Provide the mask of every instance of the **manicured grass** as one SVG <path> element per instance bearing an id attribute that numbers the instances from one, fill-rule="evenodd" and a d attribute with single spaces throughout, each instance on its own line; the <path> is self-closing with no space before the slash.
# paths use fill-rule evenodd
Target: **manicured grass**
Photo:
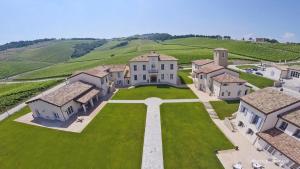
<path id="1" fill-rule="evenodd" d="M 192 75 L 190 75 L 191 71 L 192 70 L 179 70 L 178 73 L 178 75 L 183 85 L 184 84 L 192 84 L 193 82 L 193 80 L 189 77 L 187 77 Z"/>
<path id="2" fill-rule="evenodd" d="M 240 78 L 245 80 L 250 83 L 258 87 L 259 88 L 263 88 L 273 86 L 274 82 L 273 80 L 265 78 L 265 77 L 260 76 L 248 73 L 243 72 L 239 72 L 240 74 Z"/>
<path id="3" fill-rule="evenodd" d="M 257 68 L 257 66 L 253 65 L 239 65 L 241 66 L 237 66 L 237 68 L 244 69 L 244 70 L 247 69 Z"/>
<path id="4" fill-rule="evenodd" d="M 188 88 L 178 88 L 165 85 L 161 85 L 157 86 L 153 85 L 154 86 L 140 86 L 135 88 L 127 89 L 120 89 L 112 99 L 117 100 L 141 100 L 146 99 L 150 97 L 157 97 L 163 99 L 182 99 L 193 98 L 197 98 L 192 91 Z"/>
<path id="5" fill-rule="evenodd" d="M 218 160 L 215 154 L 216 150 L 230 149 L 234 147 L 230 142 L 215 125 L 210 118 L 203 105 L 199 103 L 169 103 L 161 105 L 161 115 L 163 147 L 164 165 L 166 169 L 223 169 L 222 164 Z"/>
<path id="6" fill-rule="evenodd" d="M 216 112 L 218 116 L 221 120 L 224 120 L 225 117 L 229 117 L 238 110 L 239 105 L 239 101 L 210 101 L 210 102 L 212 106 Z"/>
<path id="7" fill-rule="evenodd" d="M 16 117 L 29 112 L 28 108 L 24 109 L 8 119 L 0 123 L 0 160 L 1 168 L 6 169 L 65 169 L 69 168 L 76 169 L 140 169 L 141 167 L 142 153 L 146 111 L 146 106 L 142 104 L 107 104 L 104 108 L 87 127 L 82 133 L 72 133 L 53 130 L 24 124 L 13 121 Z"/>
<path id="8" fill-rule="evenodd" d="M 31 97 L 55 85 L 62 81 L 52 80 L 51 81 L 39 82 L 18 83 L 14 84 L 0 84 L 0 114 L 4 112 L 6 110 L 16 105 L 21 102 L 25 101 Z"/>

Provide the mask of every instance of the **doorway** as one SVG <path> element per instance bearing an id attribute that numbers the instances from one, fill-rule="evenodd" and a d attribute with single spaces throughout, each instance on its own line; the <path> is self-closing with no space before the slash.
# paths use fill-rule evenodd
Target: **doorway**
<path id="1" fill-rule="evenodd" d="M 157 75 L 151 75 L 150 78 L 150 83 L 157 83 Z"/>

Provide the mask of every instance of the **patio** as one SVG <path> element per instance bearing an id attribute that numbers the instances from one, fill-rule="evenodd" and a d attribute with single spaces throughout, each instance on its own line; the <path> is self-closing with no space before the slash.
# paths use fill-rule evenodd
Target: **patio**
<path id="1" fill-rule="evenodd" d="M 81 133 L 84 129 L 97 115 L 100 111 L 107 103 L 107 101 L 102 101 L 99 105 L 95 106 L 96 108 L 86 113 L 79 113 L 72 116 L 69 120 L 65 122 L 49 120 L 41 119 L 34 119 L 32 115 L 32 112 L 26 114 L 14 120 L 18 122 L 36 126 L 50 128 L 52 129 L 65 131 L 70 132 Z"/>
<path id="2" fill-rule="evenodd" d="M 254 161 L 261 164 L 266 168 L 275 169 L 281 169 L 272 162 L 267 160 L 270 158 L 266 153 L 262 151 L 258 151 L 247 139 L 238 132 L 233 132 L 228 129 L 225 125 L 223 120 L 215 119 L 213 119 L 214 122 L 230 141 L 231 141 L 236 147 L 237 145 L 239 150 L 232 150 L 218 151 L 217 156 L 223 165 L 225 169 L 232 169 L 234 164 L 237 164 L 239 161 L 244 169 L 253 169 L 252 162 Z"/>

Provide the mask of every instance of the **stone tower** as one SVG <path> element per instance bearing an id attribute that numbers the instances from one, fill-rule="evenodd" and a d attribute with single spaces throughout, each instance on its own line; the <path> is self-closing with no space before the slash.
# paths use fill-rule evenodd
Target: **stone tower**
<path id="1" fill-rule="evenodd" d="M 227 61 L 228 59 L 228 50 L 223 48 L 218 48 L 214 49 L 214 63 L 220 66 L 227 67 L 228 63 Z"/>

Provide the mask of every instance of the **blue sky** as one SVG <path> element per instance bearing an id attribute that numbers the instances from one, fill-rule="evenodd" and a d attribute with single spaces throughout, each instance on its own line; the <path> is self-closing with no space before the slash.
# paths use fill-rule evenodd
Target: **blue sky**
<path id="1" fill-rule="evenodd" d="M 235 38 L 250 37 L 264 37 L 275 38 L 281 41 L 295 41 L 300 42 L 300 0 L 211 0 L 207 1 L 197 0 L 109 0 L 105 1 L 97 0 L 0 0 L 0 4 L 1 8 L 0 13 L 0 44 L 11 41 L 24 40 L 28 40 L 48 37 L 63 38 L 78 37 L 88 37 L 107 38 L 125 36 L 137 34 L 157 32 L 175 34 L 204 34 L 213 35 L 217 34 L 224 35 L 229 35 Z"/>

